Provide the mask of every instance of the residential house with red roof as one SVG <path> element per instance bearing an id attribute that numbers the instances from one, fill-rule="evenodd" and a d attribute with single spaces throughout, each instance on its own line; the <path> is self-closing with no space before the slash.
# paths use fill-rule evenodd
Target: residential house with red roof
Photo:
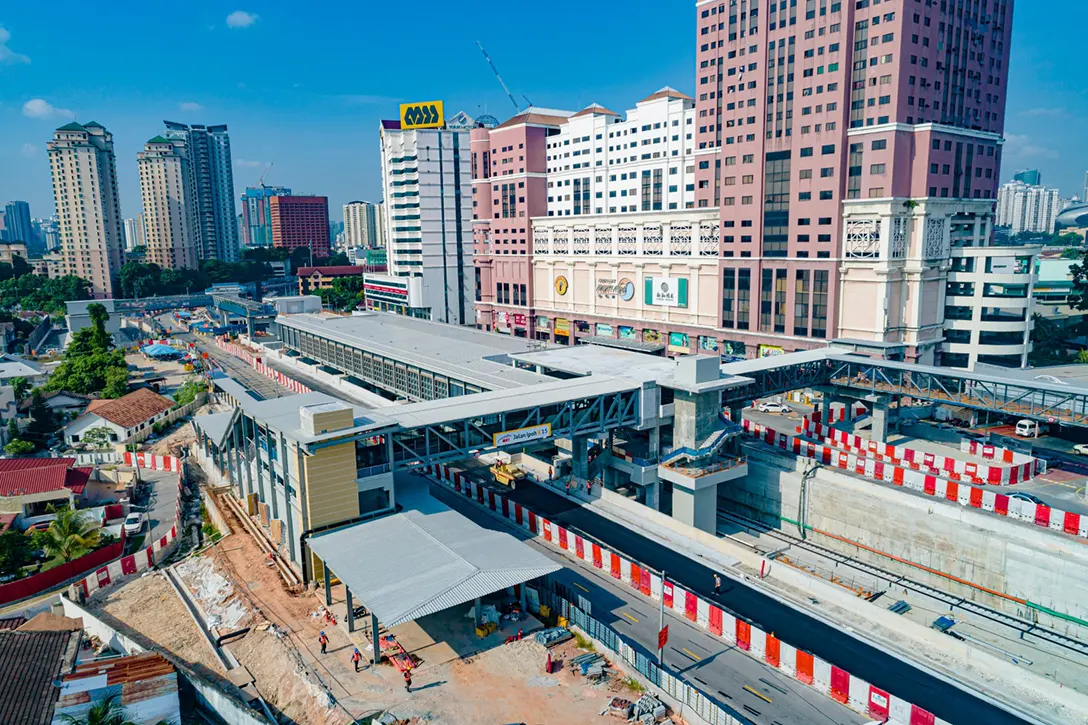
<path id="1" fill-rule="evenodd" d="M 174 406 L 174 401 L 144 387 L 120 398 L 96 400 L 91 401 L 84 413 L 62 429 L 65 442 L 72 447 L 80 446 L 88 432 L 94 429 L 105 428 L 108 432 L 107 436 L 110 444 L 124 444 L 136 438 L 143 439 L 155 424 L 165 418 Z"/>
<path id="2" fill-rule="evenodd" d="M 92 468 L 74 467 L 75 458 L 11 458 L 0 460 L 0 520 L 11 514 L 27 517 L 43 514 L 48 505 L 67 503 L 74 508 L 75 497 L 84 493 Z"/>

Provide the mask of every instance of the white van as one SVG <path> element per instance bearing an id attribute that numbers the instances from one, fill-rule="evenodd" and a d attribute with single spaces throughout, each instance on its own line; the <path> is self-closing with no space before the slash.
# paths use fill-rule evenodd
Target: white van
<path id="1" fill-rule="evenodd" d="M 1022 437 L 1037 437 L 1048 433 L 1048 427 L 1044 424 L 1040 424 L 1035 421 L 1027 419 L 1022 419 L 1017 422 L 1015 429 L 1016 435 Z"/>

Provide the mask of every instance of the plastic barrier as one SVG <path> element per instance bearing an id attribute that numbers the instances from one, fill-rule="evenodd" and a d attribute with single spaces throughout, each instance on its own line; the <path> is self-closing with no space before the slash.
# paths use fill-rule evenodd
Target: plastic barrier
<path id="1" fill-rule="evenodd" d="M 1028 522 L 1049 530 L 1088 539 L 1088 516 L 1061 510 L 1017 499 L 985 489 L 976 489 L 969 483 L 952 481 L 929 474 L 910 464 L 917 459 L 913 450 L 903 466 L 885 463 L 878 469 L 877 462 L 867 456 L 823 445 L 813 447 L 801 446 L 796 438 L 744 419 L 743 428 L 747 434 L 770 445 L 785 450 L 791 450 L 798 455 L 823 462 L 830 467 L 850 472 L 874 480 L 889 483 L 965 506 Z M 937 458 L 930 454 L 921 454 L 922 463 L 928 467 Z"/>
<path id="2" fill-rule="evenodd" d="M 662 582 L 660 576 L 614 552 L 593 544 L 586 546 L 581 537 L 575 536 L 575 549 L 584 562 L 618 577 L 617 572 L 632 572 L 629 584 L 653 601 L 664 601 L 664 606 L 731 645 L 735 644 L 755 658 L 824 694 L 863 714 L 884 718 L 880 713 L 889 712 L 890 721 L 904 724 L 950 725 L 928 712 L 817 658 L 784 642 L 669 581 Z M 485 488 L 442 465 L 425 467 L 422 471 L 441 484 L 479 503 L 486 499 L 476 491 Z M 504 497 L 496 494 L 494 498 L 486 496 L 487 503 L 481 505 L 517 525 L 523 526 L 522 506 L 516 503 L 512 506 L 504 505 Z M 525 507 L 532 533 L 544 537 L 531 523 L 542 519 Z M 555 548 L 560 548 L 560 536 L 545 539 Z M 639 571 L 639 587 L 634 587 L 634 574 Z M 649 578 L 648 586 L 642 584 Z"/>
<path id="3" fill-rule="evenodd" d="M 960 450 L 989 459 L 1000 460 L 1010 465 L 996 465 L 990 466 L 920 451 L 904 446 L 895 446 L 866 438 L 827 426 L 809 418 L 804 418 L 797 432 L 807 437 L 817 439 L 819 443 L 839 448 L 876 461 L 899 465 L 955 480 L 965 479 L 972 483 L 980 485 L 1011 485 L 1029 480 L 1046 471 L 1046 463 L 1040 459 L 967 439 L 961 443 Z"/>

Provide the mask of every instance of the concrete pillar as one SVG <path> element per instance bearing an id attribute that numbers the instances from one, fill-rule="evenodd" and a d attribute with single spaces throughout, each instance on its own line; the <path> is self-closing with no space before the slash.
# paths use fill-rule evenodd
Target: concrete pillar
<path id="1" fill-rule="evenodd" d="M 660 455 L 660 426 L 656 426 L 648 430 L 649 435 L 648 440 L 648 459 L 651 461 L 657 461 Z"/>
<path id="2" fill-rule="evenodd" d="M 380 663 L 381 657 L 381 648 L 380 641 L 378 620 L 375 614 L 371 613 L 371 622 L 373 649 L 374 655 L 373 663 L 376 665 Z"/>
<path id="3" fill-rule="evenodd" d="M 481 608 L 481 601 L 480 597 L 476 597 L 474 601 L 474 627 L 480 627 L 482 623 Z"/>
<path id="4" fill-rule="evenodd" d="M 589 439 L 585 436 L 574 436 L 571 441 L 572 449 L 572 470 L 574 478 L 579 480 L 584 481 L 589 479 L 587 443 Z"/>
<path id="5" fill-rule="evenodd" d="M 730 405 L 730 420 L 738 425 L 742 423 L 743 409 L 743 405 L 735 403 Z"/>
<path id="6" fill-rule="evenodd" d="M 872 403 L 872 413 L 871 417 L 872 423 L 870 437 L 873 440 L 882 441 L 886 439 L 887 435 L 887 427 L 888 405 L 886 400 Z"/>
<path id="7" fill-rule="evenodd" d="M 322 561 L 323 578 L 326 606 L 331 608 L 332 604 L 331 583 L 331 577 L 330 570 L 326 563 Z"/>
<path id="8" fill-rule="evenodd" d="M 522 612 L 527 612 L 527 601 L 526 584 L 527 583 L 523 582 L 518 585 L 519 591 L 519 599 Z"/>
<path id="9" fill-rule="evenodd" d="M 253 318 L 247 316 L 246 320 L 247 326 L 247 334 L 250 340 L 252 340 L 254 335 L 255 329 L 255 323 Z"/>
<path id="10" fill-rule="evenodd" d="M 347 620 L 347 626 L 349 633 L 356 631 L 355 630 L 354 615 L 354 607 L 352 594 L 350 589 L 345 585 L 347 612 L 346 618 Z"/>
<path id="11" fill-rule="evenodd" d="M 716 533 L 717 507 L 717 485 L 705 486 L 695 491 L 685 488 L 674 483 L 672 499 L 672 516 L 681 522 L 709 533 Z"/>
<path id="12" fill-rule="evenodd" d="M 269 494 L 268 501 L 271 507 L 271 518 L 280 518 L 278 512 L 278 498 L 275 486 L 275 470 L 273 458 L 273 452 L 277 451 L 277 445 L 275 437 L 271 429 L 266 428 L 266 444 L 268 448 L 269 458 L 269 468 L 268 485 Z M 279 457 L 278 451 L 275 457 Z"/>
<path id="13" fill-rule="evenodd" d="M 660 511 L 660 497 L 661 483 L 659 479 L 644 486 L 645 498 L 645 505 L 656 511 Z"/>
<path id="14" fill-rule="evenodd" d="M 243 455 L 245 470 L 246 496 L 252 494 L 253 490 L 253 478 L 252 467 L 249 460 Z M 243 453 L 248 447 L 248 442 L 251 438 L 247 438 L 247 427 L 253 428 L 253 422 L 249 420 L 249 425 L 247 426 L 247 418 L 243 415 L 241 418 L 241 425 L 242 427 L 241 436 L 243 443 Z M 255 439 L 253 438 L 255 447 Z"/>

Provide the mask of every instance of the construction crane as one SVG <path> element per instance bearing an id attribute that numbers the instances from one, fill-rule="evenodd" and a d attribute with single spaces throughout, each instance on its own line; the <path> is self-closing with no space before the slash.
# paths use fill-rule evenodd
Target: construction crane
<path id="1" fill-rule="evenodd" d="M 274 166 L 274 162 L 271 162 L 266 168 L 259 179 L 258 186 L 264 188 L 264 178 L 272 168 Z"/>
<path id="2" fill-rule="evenodd" d="M 515 98 L 501 77 L 497 69 L 480 41 L 475 41 L 504 91 L 511 101 L 515 108 L 516 113 L 521 113 L 522 110 Z M 527 97 L 523 95 L 530 107 L 533 105 Z"/>

